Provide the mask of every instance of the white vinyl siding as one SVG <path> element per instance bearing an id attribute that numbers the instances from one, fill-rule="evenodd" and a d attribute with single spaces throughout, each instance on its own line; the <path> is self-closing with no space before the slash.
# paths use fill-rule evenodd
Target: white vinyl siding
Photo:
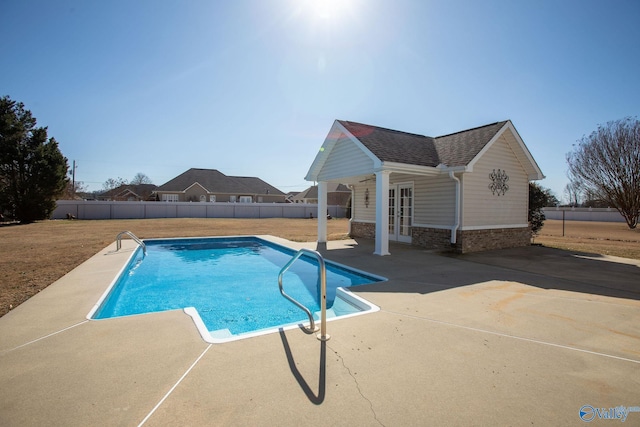
<path id="1" fill-rule="evenodd" d="M 352 215 L 354 220 L 366 222 L 375 222 L 376 205 L 375 207 L 376 200 L 375 193 L 376 193 L 375 180 L 371 180 L 366 183 L 360 184 L 355 186 L 353 206 L 353 211 Z M 365 197 L 367 189 L 369 193 L 368 204 L 368 208 L 365 204 Z"/>
<path id="2" fill-rule="evenodd" d="M 455 183 L 446 175 L 428 176 L 423 176 L 404 174 L 391 174 L 391 183 L 409 182 L 413 182 L 414 192 L 414 207 L 413 222 L 415 225 L 444 226 L 450 226 L 454 224 L 455 206 Z"/>
<path id="3" fill-rule="evenodd" d="M 373 173 L 373 160 L 366 155 L 356 144 L 346 138 L 342 138 L 337 141 L 330 154 L 323 168 L 318 175 L 318 181 L 328 181 L 334 179 L 361 175 Z"/>
<path id="4" fill-rule="evenodd" d="M 444 226 L 450 226 L 454 224 L 455 206 L 455 182 L 445 175 L 431 177 L 407 174 L 395 174 L 390 175 L 390 188 L 400 183 L 413 183 L 413 224 L 417 225 Z M 375 195 L 376 191 L 374 178 L 366 182 L 355 186 L 354 211 L 354 219 L 366 222 L 375 222 Z M 365 207 L 365 191 L 369 189 L 369 208 Z"/>
<path id="5" fill-rule="evenodd" d="M 525 171 L 503 136 L 501 136 L 474 166 L 472 173 L 468 173 L 463 176 L 463 182 L 462 227 L 526 224 L 528 207 L 528 178 Z M 491 183 L 490 174 L 495 169 L 505 171 L 509 178 L 507 183 L 509 188 L 504 195 L 493 194 L 489 187 Z"/>
<path id="6" fill-rule="evenodd" d="M 420 201 L 419 210 L 421 214 L 420 219 L 420 224 L 450 226 L 455 223 L 455 211 L 456 203 L 455 196 L 456 192 L 455 183 L 448 175 L 442 175 L 435 178 L 429 179 L 425 184 L 424 189 L 420 188 L 420 199 L 416 197 L 416 202 Z M 415 210 L 418 212 L 418 205 Z"/>

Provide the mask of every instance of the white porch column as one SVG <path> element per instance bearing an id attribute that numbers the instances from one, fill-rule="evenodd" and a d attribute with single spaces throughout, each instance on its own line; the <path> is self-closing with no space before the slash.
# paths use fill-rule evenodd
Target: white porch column
<path id="1" fill-rule="evenodd" d="M 376 212 L 375 235 L 375 250 L 373 254 L 382 256 L 385 255 L 390 255 L 388 250 L 389 242 L 389 181 L 390 171 L 379 171 L 375 173 L 376 177 Z"/>
<path id="2" fill-rule="evenodd" d="M 318 181 L 318 234 L 317 238 L 318 243 L 327 243 L 327 181 Z"/>

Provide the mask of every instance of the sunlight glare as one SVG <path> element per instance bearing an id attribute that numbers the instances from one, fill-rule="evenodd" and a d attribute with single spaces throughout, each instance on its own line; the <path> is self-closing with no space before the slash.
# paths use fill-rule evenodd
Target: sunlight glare
<path id="1" fill-rule="evenodd" d="M 312 4 L 314 15 L 318 18 L 323 19 L 327 19 L 336 18 L 342 15 L 342 14 L 348 6 L 348 0 L 309 0 Z"/>

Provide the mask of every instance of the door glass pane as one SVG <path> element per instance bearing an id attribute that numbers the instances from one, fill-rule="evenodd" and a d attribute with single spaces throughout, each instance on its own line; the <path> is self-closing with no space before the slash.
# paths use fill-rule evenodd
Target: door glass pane
<path id="1" fill-rule="evenodd" d="M 412 213 L 412 187 L 405 187 L 400 189 L 399 210 L 399 228 L 400 235 L 406 236 L 410 236 L 410 232 Z"/>
<path id="2" fill-rule="evenodd" d="M 395 233 L 395 189 L 389 189 L 389 234 L 394 235 Z"/>

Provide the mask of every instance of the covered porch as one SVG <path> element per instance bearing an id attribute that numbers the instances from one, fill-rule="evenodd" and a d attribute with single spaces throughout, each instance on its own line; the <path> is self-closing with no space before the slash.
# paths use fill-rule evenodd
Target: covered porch
<path id="1" fill-rule="evenodd" d="M 441 238 L 445 236 L 449 244 L 456 244 L 456 232 L 460 223 L 460 180 L 457 175 L 465 171 L 464 167 L 448 167 L 442 164 L 429 166 L 437 156 L 429 153 L 430 159 L 421 158 L 425 154 L 416 152 L 415 141 L 425 137 L 409 135 L 413 140 L 399 140 L 404 155 L 412 155 L 418 164 L 394 161 L 393 156 L 386 157 L 375 154 L 370 148 L 389 149 L 389 141 L 380 141 L 377 147 L 370 147 L 379 141 L 373 140 L 366 145 L 359 139 L 369 136 L 347 128 L 343 122 L 335 121 L 305 179 L 318 182 L 318 243 L 327 242 L 327 189 L 330 183 L 341 183 L 348 186 L 352 193 L 351 201 L 350 235 L 375 239 L 374 255 L 382 256 L 389 255 L 389 241 L 414 243 L 414 227 L 436 229 Z M 425 194 L 443 192 L 444 196 L 435 196 L 440 200 L 436 204 L 421 202 Z M 404 134 L 398 133 L 395 137 L 402 138 Z M 419 146 L 418 150 L 425 151 L 423 146 Z M 417 198 L 418 192 L 423 197 Z"/>
<path id="2" fill-rule="evenodd" d="M 438 248 L 448 244 L 455 245 L 457 231 L 459 227 L 460 181 L 453 171 L 446 171 L 442 167 L 435 170 L 412 173 L 399 169 L 383 168 L 370 174 L 340 178 L 340 182 L 348 186 L 352 191 L 350 225 L 349 232 L 351 236 L 372 238 L 375 242 L 373 254 L 381 256 L 390 255 L 389 242 L 425 245 L 418 242 L 422 229 L 435 229 L 439 240 Z M 445 209 L 450 211 L 450 222 L 441 224 L 424 224 L 416 221 L 416 203 L 419 209 L 423 208 L 414 195 L 425 185 L 442 185 L 442 174 L 444 174 L 455 195 L 454 206 L 431 206 L 434 210 Z M 318 181 L 318 242 L 327 242 L 327 188 L 331 181 Z"/>

